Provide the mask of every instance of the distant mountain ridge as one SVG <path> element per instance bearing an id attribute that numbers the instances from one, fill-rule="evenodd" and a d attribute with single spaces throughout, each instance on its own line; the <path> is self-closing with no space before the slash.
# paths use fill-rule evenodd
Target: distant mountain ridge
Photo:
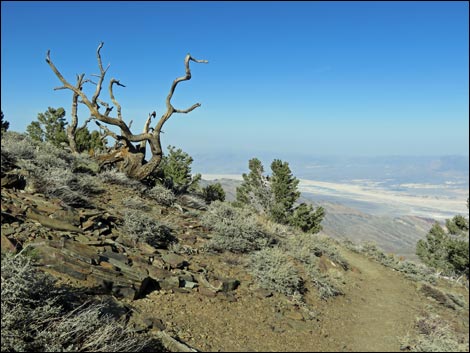
<path id="1" fill-rule="evenodd" d="M 215 174 L 240 174 L 248 172 L 248 160 L 257 156 L 268 170 L 273 159 L 278 158 L 288 162 L 293 173 L 297 178 L 335 182 L 344 182 L 356 179 L 365 179 L 383 182 L 388 186 L 396 185 L 404 183 L 428 183 L 439 184 L 450 183 L 468 189 L 469 183 L 469 156 L 379 156 L 373 157 L 313 156 L 303 156 L 296 154 L 289 154 L 263 153 L 259 154 L 237 153 L 213 153 L 211 154 L 194 154 L 193 170 L 200 173 Z"/>

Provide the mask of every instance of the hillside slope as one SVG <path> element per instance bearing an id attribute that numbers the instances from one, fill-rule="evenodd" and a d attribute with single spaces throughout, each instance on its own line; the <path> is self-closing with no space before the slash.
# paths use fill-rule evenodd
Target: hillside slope
<path id="1" fill-rule="evenodd" d="M 468 350 L 468 289 L 441 279 L 434 283 L 412 281 L 400 273 L 369 259 L 365 255 L 348 250 L 345 246 L 326 237 L 302 235 L 289 228 L 273 224 L 259 216 L 245 213 L 221 244 L 225 246 L 236 237 L 236 229 L 254 233 L 258 237 L 266 236 L 265 249 L 245 248 L 239 254 L 209 247 L 219 235 L 212 224 L 208 224 L 204 217 L 215 210 L 193 195 L 169 196 L 165 190 L 146 187 L 115 172 L 96 173 L 89 159 L 70 159 L 66 168 L 61 164 L 65 158 L 37 158 L 35 149 L 28 153 L 28 164 L 5 153 L 2 139 L 2 252 L 22 252 L 35 259 L 39 268 L 57 278 L 59 284 L 71 286 L 93 297 L 111 298 L 126 322 L 138 332 L 149 332 L 159 338 L 164 333 L 200 351 L 385 351 L 416 350 L 431 346 L 436 350 Z M 258 258 L 257 272 L 253 270 L 253 255 L 267 249 L 271 257 Z M 219 209 L 227 206 L 231 213 L 239 212 L 226 204 L 218 203 Z M 183 349 L 173 341 L 171 350 Z M 40 163 L 48 162 L 48 168 L 42 169 Z M 230 222 L 229 213 L 223 222 Z"/>

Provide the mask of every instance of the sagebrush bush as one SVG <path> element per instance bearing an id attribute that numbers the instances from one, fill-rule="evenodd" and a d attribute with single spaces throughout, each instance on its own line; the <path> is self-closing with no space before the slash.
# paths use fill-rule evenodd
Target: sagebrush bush
<path id="1" fill-rule="evenodd" d="M 426 316 L 420 317 L 416 320 L 416 327 L 418 335 L 415 337 L 408 335 L 402 339 L 402 346 L 407 348 L 405 350 L 416 352 L 469 352 L 468 339 L 466 343 L 459 339 L 457 335 L 447 323 L 437 315 L 433 315 L 427 314 Z"/>
<path id="2" fill-rule="evenodd" d="M 61 316 L 60 320 L 54 321 L 38 334 L 37 340 L 41 341 L 45 351 L 53 352 L 68 351 L 112 352 L 142 351 L 144 347 L 148 344 L 148 339 L 139 336 L 122 323 L 114 320 L 111 315 L 106 314 L 106 306 L 102 304 L 92 304 L 94 305 L 85 306 Z"/>
<path id="3" fill-rule="evenodd" d="M 186 194 L 182 195 L 177 196 L 177 203 L 181 206 L 189 207 L 200 210 L 208 210 L 207 205 L 204 199 L 198 195 L 196 194 Z"/>
<path id="4" fill-rule="evenodd" d="M 281 238 L 286 238 L 292 236 L 295 232 L 292 228 L 291 226 L 287 225 L 280 224 L 272 220 L 262 216 L 258 216 L 257 218 L 259 223 L 263 227 L 264 231 L 276 237 Z"/>
<path id="5" fill-rule="evenodd" d="M 142 191 L 146 188 L 142 183 L 136 180 L 130 178 L 124 173 L 114 169 L 110 170 L 105 170 L 98 174 L 98 177 L 105 183 L 109 183 L 124 186 L 138 191 Z"/>
<path id="6" fill-rule="evenodd" d="M 1 147 L 2 151 L 9 153 L 12 157 L 18 160 L 26 159 L 27 160 L 31 160 L 35 158 L 36 154 L 36 147 L 39 144 L 26 135 L 11 131 L 6 131 L 2 136 L 1 143 Z"/>
<path id="7" fill-rule="evenodd" d="M 317 262 L 318 261 L 314 261 L 305 265 L 305 268 L 308 275 L 314 286 L 318 289 L 319 295 L 321 299 L 325 300 L 331 297 L 337 296 L 343 294 L 339 284 L 327 274 L 320 272 Z"/>
<path id="8" fill-rule="evenodd" d="M 347 239 L 342 242 L 345 247 L 352 251 L 366 255 L 367 257 L 376 261 L 386 267 L 389 267 L 404 274 L 408 278 L 414 281 L 423 281 L 431 283 L 436 283 L 436 276 L 433 270 L 425 265 L 416 263 L 408 260 L 403 261 L 396 257 L 395 255 L 391 254 L 386 255 L 383 251 L 379 249 L 375 243 L 371 242 L 365 242 L 361 244 L 357 244 Z"/>
<path id="9" fill-rule="evenodd" d="M 74 173 L 69 168 L 53 168 L 46 170 L 35 168 L 30 174 L 30 178 L 34 179 L 33 181 L 36 186 L 36 191 L 40 192 L 49 197 L 54 197 L 58 198 L 68 205 L 74 207 L 91 207 L 89 197 L 103 192 L 104 190 L 96 178 L 88 174 Z"/>
<path id="10" fill-rule="evenodd" d="M 152 218 L 143 211 L 129 210 L 124 213 L 124 220 L 123 229 L 127 236 L 136 244 L 139 242 L 145 242 L 157 248 L 167 248 L 170 243 L 176 241 L 176 239 L 171 233 L 171 229 Z"/>
<path id="11" fill-rule="evenodd" d="M 217 251 L 229 251 L 237 253 L 246 253 L 261 249 L 272 242 L 271 236 L 264 232 L 257 222 L 255 217 L 251 211 L 245 208 L 235 207 L 227 203 L 216 201 L 209 206 L 208 210 L 202 217 L 202 224 L 214 231 L 215 235 L 209 242 L 207 246 L 211 249 Z"/>
<path id="12" fill-rule="evenodd" d="M 138 197 L 133 196 L 135 197 L 129 197 L 125 198 L 122 200 L 122 204 L 126 207 L 132 209 L 146 211 L 150 211 L 151 207 L 146 204 L 143 200 Z"/>
<path id="13" fill-rule="evenodd" d="M 310 234 L 302 233 L 291 237 L 284 242 L 284 246 L 295 258 L 304 263 L 314 263 L 316 259 L 324 255 L 334 262 L 339 265 L 345 270 L 347 270 L 349 266 L 347 262 L 340 254 L 332 239 L 324 236 L 317 236 Z"/>
<path id="14" fill-rule="evenodd" d="M 21 167 L 26 160 L 32 163 L 26 165 L 34 165 L 42 170 L 46 170 L 52 168 L 64 168 L 69 166 L 73 163 L 75 156 L 69 153 L 60 147 L 57 147 L 48 142 L 42 142 L 33 140 L 27 135 L 14 132 L 7 132 L 2 138 L 2 150 L 6 151 L 17 160 L 17 161 Z"/>
<path id="15" fill-rule="evenodd" d="M 157 183 L 154 187 L 147 191 L 146 194 L 149 197 L 153 199 L 158 203 L 165 206 L 171 206 L 175 203 L 176 198 L 173 192 L 162 185 Z"/>
<path id="16" fill-rule="evenodd" d="M 35 159 L 35 163 L 40 169 L 60 168 L 70 167 L 75 159 L 75 156 L 69 152 L 48 142 L 44 142 L 42 143 L 38 143 Z"/>
<path id="17" fill-rule="evenodd" d="M 345 270 L 349 268 L 349 265 L 345 259 L 341 257 L 337 249 L 332 240 L 326 237 L 321 237 L 303 233 L 289 238 L 284 244 L 284 249 L 294 258 L 303 264 L 305 270 L 314 286 L 318 289 L 319 295 L 321 299 L 325 299 L 342 294 L 343 294 L 339 284 L 326 273 L 322 273 L 319 269 L 319 257 L 326 256 Z"/>
<path id="18" fill-rule="evenodd" d="M 110 351 L 140 351 L 151 343 L 145 336 L 138 336 L 122 323 L 105 314 L 106 308 L 104 304 L 87 303 L 74 308 L 68 300 L 70 296 L 69 290 L 56 287 L 52 278 L 33 267 L 31 260 L 23 255 L 2 255 L 1 278 L 1 352 L 16 351 L 32 352 L 49 351 L 74 351 L 89 352 Z"/>
<path id="19" fill-rule="evenodd" d="M 272 248 L 266 248 L 252 254 L 250 260 L 250 270 L 256 279 L 259 286 L 266 289 L 273 290 L 286 295 L 292 295 L 303 291 L 303 281 L 294 266 L 289 256 L 281 249 L 276 247 Z"/>
<path id="20" fill-rule="evenodd" d="M 95 159 L 91 158 L 89 154 L 87 153 L 79 153 L 81 154 L 76 154 L 74 155 L 74 159 L 72 163 L 72 171 L 74 172 L 78 172 L 87 173 L 93 175 L 99 174 L 98 173 L 100 168 L 98 163 Z"/>

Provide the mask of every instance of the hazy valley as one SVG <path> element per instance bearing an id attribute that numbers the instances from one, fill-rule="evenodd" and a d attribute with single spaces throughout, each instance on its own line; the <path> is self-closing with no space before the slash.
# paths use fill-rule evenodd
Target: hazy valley
<path id="1" fill-rule="evenodd" d="M 356 157 L 306 158 L 290 156 L 293 173 L 300 179 L 299 190 L 303 193 L 299 202 L 308 202 L 322 206 L 327 210 L 323 225 L 324 233 L 339 239 L 348 238 L 355 241 L 373 241 L 386 251 L 416 259 L 415 252 L 416 242 L 424 237 L 435 221 L 443 222 L 457 214 L 467 214 L 466 201 L 468 197 L 468 158 L 455 156 L 445 157 Z M 211 171 L 217 170 L 213 163 L 220 163 L 219 168 L 226 173 L 203 173 L 203 179 L 209 181 L 219 181 L 226 191 L 228 200 L 235 199 L 236 187 L 242 182 L 242 174 L 248 168 L 242 166 L 241 157 L 229 156 L 233 159 L 229 165 L 221 162 L 222 156 L 201 157 L 200 164 L 195 163 L 198 168 Z M 264 156 L 266 171 L 269 175 L 269 156 Z"/>

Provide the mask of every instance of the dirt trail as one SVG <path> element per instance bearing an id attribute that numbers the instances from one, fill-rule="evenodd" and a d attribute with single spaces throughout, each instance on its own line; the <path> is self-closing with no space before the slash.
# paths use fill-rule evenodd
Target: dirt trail
<path id="1" fill-rule="evenodd" d="M 285 297 L 276 294 L 269 298 L 258 298 L 253 291 L 254 284 L 249 275 L 240 271 L 240 266 L 229 266 L 220 259 L 203 259 L 208 263 L 213 262 L 213 266 L 226 275 L 242 279 L 242 284 L 236 292 L 236 302 L 219 295 L 215 298 L 209 298 L 197 292 L 189 293 L 167 293 L 155 292 L 139 302 L 138 306 L 146 312 L 153 313 L 165 322 L 170 330 L 174 328 L 174 333 L 190 345 L 202 351 L 400 351 L 400 339 L 412 331 L 416 317 L 420 315 L 426 303 L 419 295 L 414 283 L 405 279 L 402 275 L 365 258 L 360 255 L 343 250 L 343 255 L 353 268 L 345 274 L 345 295 L 325 302 L 317 299 L 317 294 L 312 291 L 306 300 L 317 314 L 317 320 L 306 320 L 302 318 L 303 311 L 288 302 Z"/>
<path id="2" fill-rule="evenodd" d="M 343 255 L 354 269 L 348 279 L 349 284 L 344 297 L 339 299 L 336 306 L 326 308 L 325 316 L 324 329 L 329 332 L 329 338 L 334 342 L 338 343 L 343 342 L 343 348 L 354 351 L 398 351 L 400 347 L 400 339 L 412 331 L 416 318 L 424 309 L 423 298 L 418 295 L 416 285 L 412 282 L 407 280 L 400 274 L 382 266 L 360 255 L 349 252 L 343 251 Z M 344 321 L 340 325 L 339 321 Z"/>

